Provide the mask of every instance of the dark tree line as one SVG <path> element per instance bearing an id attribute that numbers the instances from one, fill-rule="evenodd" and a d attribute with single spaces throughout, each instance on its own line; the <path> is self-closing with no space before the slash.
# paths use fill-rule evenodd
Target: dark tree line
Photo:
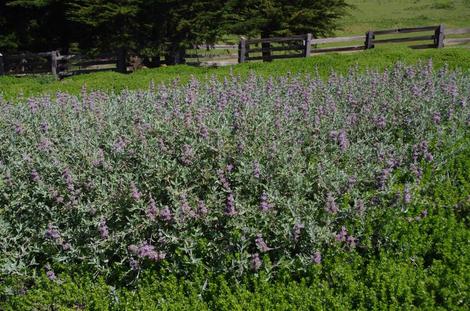
<path id="1" fill-rule="evenodd" d="M 224 1 L 210 0 L 116 0 L 112 1 L 98 0 L 7 0 L 0 2 L 0 52 L 27 51 L 38 52 L 58 49 L 63 53 L 76 52 L 94 53 L 103 52 L 116 52 L 126 55 L 127 51 L 132 51 L 142 57 L 148 66 L 158 66 L 160 62 L 160 55 L 164 55 L 167 63 L 180 63 L 184 57 L 184 50 L 195 44 L 213 44 L 224 35 L 230 34 L 257 37 L 269 37 L 275 35 L 287 35 L 311 32 L 315 36 L 327 35 L 337 28 L 336 22 L 344 13 L 347 6 L 345 0 L 228 0 Z"/>

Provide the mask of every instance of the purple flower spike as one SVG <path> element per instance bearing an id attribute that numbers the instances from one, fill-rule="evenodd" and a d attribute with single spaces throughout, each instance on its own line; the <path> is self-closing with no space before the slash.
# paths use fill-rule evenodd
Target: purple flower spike
<path id="1" fill-rule="evenodd" d="M 198 204 L 198 208 L 197 210 L 198 214 L 200 217 L 204 217 L 208 212 L 207 208 L 203 200 L 199 200 Z"/>
<path id="2" fill-rule="evenodd" d="M 158 210 L 156 206 L 156 203 L 153 198 L 151 198 L 147 209 L 146 214 L 149 219 L 153 221 L 156 217 L 158 213 Z"/>
<path id="3" fill-rule="evenodd" d="M 15 133 L 18 134 L 22 134 L 24 132 L 24 128 L 21 123 L 16 123 L 15 126 Z"/>
<path id="4" fill-rule="evenodd" d="M 348 178 L 348 189 L 351 190 L 352 190 L 357 183 L 357 177 L 353 175 Z"/>
<path id="5" fill-rule="evenodd" d="M 301 230 L 305 228 L 305 226 L 301 223 L 296 223 L 293 228 L 293 237 L 294 241 L 298 241 L 298 238 L 299 240 L 301 234 Z"/>
<path id="6" fill-rule="evenodd" d="M 31 173 L 31 179 L 35 182 L 39 182 L 40 180 L 40 176 L 38 172 L 34 169 L 33 169 Z"/>
<path id="7" fill-rule="evenodd" d="M 223 170 L 222 169 L 218 169 L 217 172 L 219 180 L 224 188 L 226 190 L 230 190 L 230 184 L 228 180 L 226 178 Z"/>
<path id="8" fill-rule="evenodd" d="M 433 159 L 433 155 L 429 152 L 425 153 L 425 157 L 424 155 L 426 161 L 428 162 L 432 162 L 434 158 Z"/>
<path id="9" fill-rule="evenodd" d="M 226 201 L 225 215 L 230 216 L 235 216 L 237 213 L 235 209 L 235 201 L 234 197 L 232 193 L 230 193 L 227 198 Z"/>
<path id="10" fill-rule="evenodd" d="M 186 143 L 183 147 L 182 153 L 181 160 L 184 165 L 188 165 L 188 166 L 192 164 L 194 159 L 194 151 L 191 145 L 187 144 Z"/>
<path id="11" fill-rule="evenodd" d="M 268 202 L 268 197 L 266 193 L 264 191 L 261 196 L 260 209 L 261 211 L 266 212 L 272 209 L 272 205 Z"/>
<path id="12" fill-rule="evenodd" d="M 48 123 L 47 122 L 43 122 L 40 124 L 40 128 L 43 133 L 46 133 L 48 131 L 49 127 Z"/>
<path id="13" fill-rule="evenodd" d="M 45 138 L 41 139 L 37 147 L 40 151 L 50 151 L 50 150 L 53 145 L 53 144 L 49 139 Z"/>
<path id="14" fill-rule="evenodd" d="M 380 129 L 384 129 L 386 126 L 386 120 L 384 116 L 378 116 L 380 117 L 376 118 L 375 122 L 376 126 Z"/>
<path id="15" fill-rule="evenodd" d="M 343 129 L 339 131 L 338 138 L 338 143 L 342 152 L 346 151 L 346 150 L 349 146 L 349 141 L 347 137 L 346 131 Z"/>
<path id="16" fill-rule="evenodd" d="M 258 161 L 254 161 L 253 164 L 253 176 L 258 179 L 259 179 L 261 174 L 260 171 L 260 165 Z"/>
<path id="17" fill-rule="evenodd" d="M 410 191 L 409 186 L 405 186 L 403 194 L 403 200 L 405 204 L 407 204 L 411 203 L 411 199 L 412 200 Z"/>
<path id="18" fill-rule="evenodd" d="M 341 231 L 336 235 L 336 240 L 339 241 L 346 241 L 347 234 L 347 230 L 344 225 L 343 227 L 342 225 Z"/>
<path id="19" fill-rule="evenodd" d="M 207 127 L 208 126 L 202 125 L 201 124 L 200 130 L 200 134 L 203 139 L 207 140 L 209 137 L 209 131 Z"/>
<path id="20" fill-rule="evenodd" d="M 122 153 L 127 146 L 128 144 L 124 138 L 120 137 L 119 137 L 113 145 L 113 150 L 117 153 Z"/>
<path id="21" fill-rule="evenodd" d="M 273 248 L 268 247 L 266 243 L 260 234 L 259 234 L 256 236 L 255 243 L 260 251 L 262 253 L 270 251 Z"/>
<path id="22" fill-rule="evenodd" d="M 354 237 L 350 235 L 348 236 L 346 241 L 351 248 L 354 248 L 356 245 L 356 238 L 354 238 Z"/>
<path id="23" fill-rule="evenodd" d="M 70 171 L 69 172 L 68 168 L 65 168 L 62 175 L 67 185 L 67 189 L 71 192 L 75 191 L 74 190 L 74 186 L 72 177 Z"/>
<path id="24" fill-rule="evenodd" d="M 62 249 L 65 251 L 67 251 L 71 249 L 71 244 L 69 243 L 63 243 L 62 245 Z"/>
<path id="25" fill-rule="evenodd" d="M 131 195 L 132 197 L 135 201 L 139 201 L 142 195 L 139 191 L 134 182 L 131 182 L 131 186 L 130 187 L 131 191 Z"/>
<path id="26" fill-rule="evenodd" d="M 53 270 L 48 270 L 46 273 L 46 275 L 50 281 L 52 281 L 56 280 L 56 276 Z"/>
<path id="27" fill-rule="evenodd" d="M 335 199 L 332 194 L 333 193 L 328 193 L 327 196 L 327 201 L 325 207 L 325 209 L 328 213 L 333 214 L 337 213 L 339 210 L 335 201 Z"/>
<path id="28" fill-rule="evenodd" d="M 439 112 L 435 112 L 433 115 L 433 122 L 437 125 L 439 125 L 441 122 L 441 114 Z"/>
<path id="29" fill-rule="evenodd" d="M 109 232 L 107 224 L 105 219 L 104 219 L 100 221 L 98 228 L 100 235 L 101 239 L 107 239 L 109 235 Z"/>
<path id="30" fill-rule="evenodd" d="M 194 217 L 196 216 L 194 211 L 192 209 L 188 202 L 185 194 L 182 194 L 180 198 L 181 202 L 181 216 L 186 217 L 184 216 Z"/>
<path id="31" fill-rule="evenodd" d="M 137 250 L 137 254 L 140 258 L 144 259 L 146 258 L 152 261 L 159 261 L 165 259 L 166 255 L 166 253 L 158 251 L 156 251 L 154 246 L 149 244 L 146 241 L 139 246 Z"/>
<path id="32" fill-rule="evenodd" d="M 359 199 L 355 203 L 355 208 L 358 213 L 361 214 L 365 211 L 365 208 L 364 201 Z"/>
<path id="33" fill-rule="evenodd" d="M 134 271 L 138 270 L 139 269 L 139 265 L 138 261 L 133 258 L 131 258 L 129 262 L 131 270 Z"/>
<path id="34" fill-rule="evenodd" d="M 172 220 L 172 214 L 168 206 L 165 206 L 160 212 L 159 216 L 163 221 L 168 222 Z"/>
<path id="35" fill-rule="evenodd" d="M 54 228 L 52 224 L 49 224 L 47 229 L 45 233 L 45 237 L 49 239 L 56 240 L 58 240 L 60 238 L 60 234 L 58 230 Z"/>
<path id="36" fill-rule="evenodd" d="M 321 252 L 317 251 L 313 254 L 312 258 L 312 262 L 314 262 L 316 264 L 320 264 L 322 260 Z"/>
<path id="37" fill-rule="evenodd" d="M 138 253 L 138 246 L 137 246 L 133 244 L 129 245 L 128 248 L 129 252 L 130 252 L 135 255 Z"/>
<path id="38" fill-rule="evenodd" d="M 416 177 L 418 179 L 420 179 L 422 176 L 422 170 L 418 165 L 413 163 L 410 168 L 410 169 Z"/>
<path id="39" fill-rule="evenodd" d="M 386 168 L 382 170 L 380 175 L 378 179 L 379 183 L 379 185 L 380 189 L 384 190 L 386 186 L 387 181 L 392 171 L 392 169 L 388 168 Z"/>
<path id="40" fill-rule="evenodd" d="M 94 166 L 98 166 L 103 165 L 104 161 L 105 161 L 104 150 L 101 148 L 98 149 L 98 154 L 96 159 L 92 161 Z"/>
<path id="41" fill-rule="evenodd" d="M 262 265 L 262 262 L 260 258 L 258 253 L 256 253 L 251 255 L 251 261 L 250 259 L 251 269 L 254 271 L 258 271 Z"/>

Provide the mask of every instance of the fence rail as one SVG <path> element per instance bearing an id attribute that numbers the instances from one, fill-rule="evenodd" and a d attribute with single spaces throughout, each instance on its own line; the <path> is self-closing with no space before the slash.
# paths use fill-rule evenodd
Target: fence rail
<path id="1" fill-rule="evenodd" d="M 403 28 L 396 29 L 384 30 L 374 31 L 374 34 L 379 35 L 394 34 L 405 33 L 422 32 L 429 31 L 433 31 L 440 26 L 425 26 L 423 27 Z"/>
<path id="2" fill-rule="evenodd" d="M 340 37 L 326 38 L 312 39 L 310 43 L 315 45 L 318 44 L 332 43 L 347 42 L 363 40 L 364 38 L 364 36 L 351 36 L 347 37 Z"/>
<path id="3" fill-rule="evenodd" d="M 430 41 L 429 43 L 409 46 L 414 49 L 437 48 L 442 48 L 447 45 L 465 44 L 470 42 L 470 38 L 451 38 L 445 37 L 451 35 L 461 35 L 470 34 L 470 28 L 450 29 L 445 29 L 444 25 L 432 26 L 393 29 L 373 31 L 368 31 L 365 35 L 356 36 L 308 39 L 310 34 L 282 38 L 246 39 L 242 37 L 239 44 L 239 62 L 241 63 L 246 61 L 255 60 L 271 61 L 273 59 L 280 58 L 299 57 L 299 54 L 271 55 L 274 51 L 281 51 L 304 50 L 303 57 L 307 57 L 312 54 L 316 54 L 334 52 L 347 52 L 360 51 L 374 48 L 376 44 L 386 44 Z M 303 44 L 297 45 L 295 49 L 291 46 L 273 46 L 272 43 L 282 44 L 291 41 L 301 41 Z M 390 38 L 390 36 L 415 33 L 434 32 L 428 35 L 414 35 L 403 37 L 394 37 Z M 362 41 L 362 44 L 357 45 L 336 46 L 339 43 L 348 43 Z M 263 43 L 264 48 L 250 48 L 250 44 Z M 250 53 L 258 53 L 263 52 L 262 56 L 251 56 Z M 320 47 L 323 44 L 334 44 L 334 46 Z M 377 38 L 380 36 L 386 36 L 382 38 Z"/>
<path id="4" fill-rule="evenodd" d="M 385 30 L 369 31 L 363 35 L 358 35 L 345 37 L 313 38 L 311 34 L 306 34 L 283 37 L 276 37 L 252 39 L 241 37 L 238 45 L 228 44 L 204 45 L 194 45 L 192 50 L 184 56 L 195 61 L 187 61 L 194 64 L 229 61 L 234 60 L 240 63 L 259 60 L 270 61 L 278 59 L 308 57 L 317 54 L 335 52 L 350 52 L 361 51 L 374 48 L 376 44 L 385 44 L 419 42 L 428 41 L 430 42 L 409 46 L 416 49 L 439 48 L 453 45 L 470 44 L 470 28 L 447 29 L 442 25 L 393 29 Z M 0 75 L 9 74 L 49 73 L 59 76 L 64 76 L 73 74 L 106 70 L 113 70 L 124 72 L 133 65 L 124 60 L 122 54 L 104 56 L 97 58 L 88 58 L 78 55 L 62 55 L 57 51 L 34 53 L 25 52 L 14 55 L 7 55 L 0 53 Z M 431 34 L 393 37 L 397 35 L 417 33 L 421 32 L 431 32 Z M 216 51 L 216 53 L 201 53 L 205 51 Z M 339 47 L 340 43 L 347 44 Z"/>

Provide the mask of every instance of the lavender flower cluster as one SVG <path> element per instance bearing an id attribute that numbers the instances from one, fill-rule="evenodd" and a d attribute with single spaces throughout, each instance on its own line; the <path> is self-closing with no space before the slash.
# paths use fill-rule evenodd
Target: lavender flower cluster
<path id="1" fill-rule="evenodd" d="M 384 72 L 359 73 L 353 68 L 346 76 L 333 73 L 326 81 L 317 76 L 293 75 L 267 79 L 253 74 L 245 79 L 231 75 L 220 81 L 214 78 L 180 85 L 179 81 L 142 91 L 125 91 L 119 94 L 83 91 L 79 97 L 59 92 L 54 96 L 35 97 L 16 104 L 0 102 L 0 273 L 22 273 L 31 266 L 47 269 L 50 279 L 56 278 L 51 267 L 56 263 L 89 263 L 96 271 L 110 270 L 116 264 L 128 266 L 129 274 L 154 264 L 179 272 L 202 264 L 208 269 L 241 273 L 301 262 L 305 264 L 321 264 L 323 248 L 334 246 L 350 251 L 361 245 L 361 228 L 352 226 L 350 220 L 365 216 L 384 197 L 398 197 L 393 208 L 402 213 L 411 207 L 425 168 L 436 169 L 445 159 L 443 150 L 468 135 L 470 120 L 470 75 L 444 68 L 434 72 L 431 63 L 412 67 L 399 64 Z M 394 179 L 396 171 L 405 176 L 405 182 Z M 264 264 L 267 257 L 272 264 Z"/>

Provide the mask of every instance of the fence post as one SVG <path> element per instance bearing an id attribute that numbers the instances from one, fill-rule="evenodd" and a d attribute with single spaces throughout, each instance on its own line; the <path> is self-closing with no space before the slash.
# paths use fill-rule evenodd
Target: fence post
<path id="1" fill-rule="evenodd" d="M 261 32 L 261 45 L 262 61 L 265 62 L 271 62 L 272 60 L 271 55 L 272 57 L 271 42 L 270 37 L 271 33 Z"/>
<path id="2" fill-rule="evenodd" d="M 374 48 L 373 40 L 374 38 L 374 33 L 373 31 L 369 31 L 366 33 L 365 48 L 366 49 L 370 49 Z"/>
<path id="3" fill-rule="evenodd" d="M 51 51 L 51 71 L 53 75 L 57 76 L 57 51 Z"/>
<path id="4" fill-rule="evenodd" d="M 119 48 L 117 52 L 117 62 L 116 66 L 117 72 L 124 73 L 128 72 L 127 71 L 127 52 L 125 48 Z"/>
<path id="5" fill-rule="evenodd" d="M 186 50 L 183 48 L 178 48 L 175 52 L 175 64 L 184 64 L 186 62 L 185 58 L 186 54 Z"/>
<path id="6" fill-rule="evenodd" d="M 4 70 L 4 66 L 3 57 L 2 53 L 0 53 L 0 76 L 5 74 Z"/>
<path id="7" fill-rule="evenodd" d="M 312 34 L 310 33 L 309 32 L 306 36 L 304 52 L 304 57 L 309 57 L 311 53 L 311 48 Z"/>
<path id="8" fill-rule="evenodd" d="M 246 60 L 246 38 L 241 36 L 239 44 L 239 49 L 238 54 L 239 52 L 238 58 L 238 62 L 241 63 L 245 62 Z"/>
<path id="9" fill-rule="evenodd" d="M 435 33 L 435 38 L 434 40 L 436 49 L 437 48 L 443 48 L 444 46 L 444 25 L 440 24 L 436 30 Z"/>

